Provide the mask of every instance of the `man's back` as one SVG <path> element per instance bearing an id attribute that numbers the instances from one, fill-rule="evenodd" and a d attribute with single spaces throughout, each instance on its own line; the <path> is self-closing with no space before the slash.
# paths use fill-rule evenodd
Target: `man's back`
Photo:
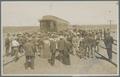
<path id="1" fill-rule="evenodd" d="M 65 41 L 62 39 L 61 38 L 58 42 L 58 49 L 60 50 L 64 50 L 65 45 Z"/>
<path id="2" fill-rule="evenodd" d="M 50 49 L 54 51 L 56 50 L 56 43 L 54 39 L 53 39 L 51 40 L 50 41 Z"/>
<path id="3" fill-rule="evenodd" d="M 5 40 L 5 46 L 9 46 L 10 44 L 10 40 L 8 36 Z"/>
<path id="4" fill-rule="evenodd" d="M 28 42 L 24 45 L 25 55 L 28 56 L 34 56 L 35 55 L 34 51 L 35 51 L 33 44 L 32 44 L 29 42 Z"/>
<path id="5" fill-rule="evenodd" d="M 105 40 L 106 42 L 106 48 L 112 48 L 113 38 L 114 37 L 109 36 L 108 37 L 107 36 Z"/>
<path id="6" fill-rule="evenodd" d="M 107 36 L 104 40 L 106 47 L 107 48 L 112 48 L 113 41 L 113 37 L 111 36 Z"/>

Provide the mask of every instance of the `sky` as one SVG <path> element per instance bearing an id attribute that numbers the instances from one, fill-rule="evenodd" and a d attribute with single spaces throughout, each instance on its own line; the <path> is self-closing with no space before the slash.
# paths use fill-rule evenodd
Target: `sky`
<path id="1" fill-rule="evenodd" d="M 4 26 L 38 26 L 40 25 L 39 20 L 45 15 L 51 15 L 59 17 L 66 20 L 70 22 L 71 25 L 76 25 L 74 24 L 81 25 L 87 25 L 91 24 L 95 25 L 102 24 L 109 24 L 109 21 L 112 20 L 111 24 L 117 24 L 118 20 L 118 2 L 116 1 L 55 1 L 57 2 L 53 1 L 2 1 L 1 8 L 1 24 Z"/>

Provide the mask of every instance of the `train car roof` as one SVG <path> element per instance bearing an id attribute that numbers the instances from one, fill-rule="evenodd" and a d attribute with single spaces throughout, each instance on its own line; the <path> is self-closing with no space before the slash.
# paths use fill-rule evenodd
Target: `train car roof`
<path id="1" fill-rule="evenodd" d="M 42 20 L 54 20 L 61 21 L 66 23 L 70 23 L 69 22 L 65 20 L 55 16 L 50 15 L 46 15 L 44 16 L 43 16 Z"/>

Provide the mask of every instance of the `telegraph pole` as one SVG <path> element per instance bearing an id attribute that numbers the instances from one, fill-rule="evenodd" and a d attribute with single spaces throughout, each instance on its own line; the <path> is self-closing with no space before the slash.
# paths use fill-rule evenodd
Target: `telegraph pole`
<path id="1" fill-rule="evenodd" d="M 110 30 L 112 25 L 111 24 L 112 20 L 108 21 L 110 22 Z"/>
<path id="2" fill-rule="evenodd" d="M 50 14 L 52 14 L 52 10 L 53 4 L 51 3 L 50 2 L 49 9 Z"/>
<path id="3" fill-rule="evenodd" d="M 111 13 L 110 9 L 109 12 L 110 20 L 109 21 L 110 29 L 111 31 L 112 26 L 111 28 L 112 24 Z"/>

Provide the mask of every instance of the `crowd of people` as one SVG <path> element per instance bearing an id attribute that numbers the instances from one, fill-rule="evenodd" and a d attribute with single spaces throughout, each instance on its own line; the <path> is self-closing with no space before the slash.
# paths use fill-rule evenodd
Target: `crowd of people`
<path id="1" fill-rule="evenodd" d="M 18 61 L 19 59 L 18 53 L 19 54 L 24 54 L 26 59 L 25 62 L 25 68 L 31 67 L 31 69 L 34 69 L 34 61 L 36 56 L 42 57 L 47 59 L 49 64 L 50 63 L 53 66 L 55 63 L 56 58 L 58 60 L 64 64 L 66 65 L 70 65 L 70 55 L 78 56 L 81 60 L 81 58 L 87 59 L 90 58 L 94 58 L 96 57 L 95 52 L 99 52 L 99 42 L 103 40 L 107 49 L 109 59 L 112 59 L 112 47 L 113 39 L 108 28 L 106 31 L 106 29 L 102 30 L 103 29 L 95 30 L 84 30 L 78 29 L 80 30 L 75 29 L 73 30 L 68 30 L 57 32 L 33 32 L 29 33 L 29 32 L 16 33 L 12 34 L 8 33 L 6 38 L 5 41 L 6 56 L 13 56 L 15 57 L 15 61 Z"/>

